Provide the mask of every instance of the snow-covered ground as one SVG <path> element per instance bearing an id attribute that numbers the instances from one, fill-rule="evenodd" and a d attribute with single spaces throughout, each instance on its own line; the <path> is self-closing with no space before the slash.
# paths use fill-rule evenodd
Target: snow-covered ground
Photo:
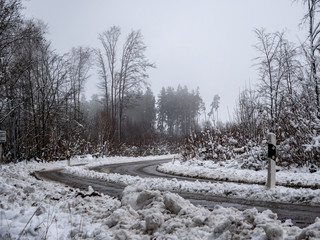
<path id="1" fill-rule="evenodd" d="M 123 185 L 133 185 L 140 186 L 144 185 L 148 189 L 164 191 L 177 191 L 201 193 L 218 196 L 224 196 L 254 200 L 258 200 L 293 203 L 316 205 L 320 205 L 320 189 L 315 189 L 305 188 L 299 189 L 279 186 L 273 189 L 267 189 L 265 185 L 252 184 L 254 185 L 231 183 L 233 182 L 203 182 L 197 181 L 193 182 L 187 181 L 179 181 L 175 179 L 170 180 L 166 179 L 152 178 L 143 178 L 136 176 L 123 175 L 115 173 L 111 173 L 107 174 L 90 170 L 85 166 L 75 166 L 73 167 L 66 167 L 62 170 L 64 172 L 83 177 L 94 179 L 99 179 L 103 181 L 117 182 Z M 173 167 L 178 168 L 177 164 L 173 164 Z"/>
<path id="2" fill-rule="evenodd" d="M 225 208 L 218 206 L 212 211 L 193 205 L 188 201 L 168 191 L 182 189 L 194 191 L 201 186 L 202 191 L 214 193 L 216 187 L 221 194 L 226 190 L 233 192 L 240 191 L 242 195 L 235 194 L 235 196 L 246 196 L 247 192 L 254 187 L 258 191 L 263 191 L 273 199 L 290 201 L 286 195 L 299 195 L 298 192 L 306 189 L 292 189 L 281 187 L 275 188 L 281 190 L 266 190 L 264 186 L 227 183 L 221 185 L 185 182 L 174 180 L 142 179 L 138 177 L 126 176 L 121 176 L 117 174 L 97 173 L 88 169 L 88 167 L 106 164 L 146 160 L 151 158 L 105 158 L 95 159 L 89 157 L 85 158 L 72 159 L 72 167 L 66 167 L 66 161 L 49 163 L 25 162 L 0 166 L 0 239 L 163 239 L 308 239 L 320 239 L 320 219 L 316 219 L 315 223 L 303 229 L 292 225 L 290 219 L 283 223 L 278 220 L 276 215 L 269 210 L 259 213 L 254 208 L 242 212 L 232 208 Z M 35 171 L 55 168 L 61 168 L 65 171 L 103 180 L 123 182 L 128 185 L 124 191 L 122 201 L 95 192 L 91 187 L 86 192 L 70 188 L 63 185 L 47 181 L 39 181 L 29 174 Z M 319 204 L 319 190 L 311 190 L 302 194 L 311 196 L 311 191 L 315 193 L 308 203 Z M 166 158 L 169 156 L 152 157 L 154 160 Z"/>
<path id="3" fill-rule="evenodd" d="M 178 161 L 180 160 L 173 161 L 163 164 L 158 167 L 158 171 L 176 175 L 202 178 L 212 180 L 248 183 L 265 184 L 267 179 L 267 170 L 265 169 L 258 170 L 242 169 L 238 161 L 234 159 L 216 163 L 216 162 L 208 160 L 204 161 L 194 159 L 190 161 Z M 308 167 L 287 169 L 279 167 L 277 167 L 276 178 L 276 184 L 283 186 L 300 187 L 320 189 L 320 170 L 312 173 L 311 174 Z"/>

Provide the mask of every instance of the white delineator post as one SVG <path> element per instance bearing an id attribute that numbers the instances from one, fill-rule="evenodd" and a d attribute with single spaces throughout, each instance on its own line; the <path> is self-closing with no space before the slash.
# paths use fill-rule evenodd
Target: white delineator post
<path id="1" fill-rule="evenodd" d="M 270 188 L 274 188 L 276 183 L 276 177 L 275 179 L 276 169 L 276 162 L 275 164 L 276 156 L 276 135 L 272 133 L 269 133 L 267 137 L 268 145 L 268 170 L 267 187 Z"/>
<path id="2" fill-rule="evenodd" d="M 6 131 L 2 130 L 0 130 L 0 162 L 2 162 L 3 149 L 3 145 L 6 141 Z"/>
<path id="3" fill-rule="evenodd" d="M 71 158 L 70 153 L 70 152 L 68 149 L 66 153 L 67 157 L 67 165 L 70 166 L 71 165 L 70 162 L 70 156 Z"/>
<path id="4" fill-rule="evenodd" d="M 0 164 L 2 162 L 3 148 L 2 143 L 0 143 Z"/>

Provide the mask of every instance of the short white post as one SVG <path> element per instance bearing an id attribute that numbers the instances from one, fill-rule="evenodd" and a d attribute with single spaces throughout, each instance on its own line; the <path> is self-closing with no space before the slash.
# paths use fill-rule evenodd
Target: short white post
<path id="1" fill-rule="evenodd" d="M 3 160 L 2 158 L 3 154 L 4 149 L 3 151 L 3 145 L 6 141 L 6 131 L 4 130 L 0 130 L 0 162 L 4 161 Z"/>
<path id="2" fill-rule="evenodd" d="M 1 142 L 0 144 L 0 164 L 2 162 L 3 148 L 3 146 Z"/>
<path id="3" fill-rule="evenodd" d="M 267 187 L 270 188 L 274 188 L 276 184 L 276 162 L 275 164 L 276 156 L 276 135 L 272 133 L 269 133 L 267 137 L 268 145 L 268 170 Z"/>
<path id="4" fill-rule="evenodd" d="M 66 153 L 67 157 L 67 165 L 70 166 L 71 165 L 70 162 L 70 156 L 71 158 L 70 153 L 70 152 L 68 149 Z"/>

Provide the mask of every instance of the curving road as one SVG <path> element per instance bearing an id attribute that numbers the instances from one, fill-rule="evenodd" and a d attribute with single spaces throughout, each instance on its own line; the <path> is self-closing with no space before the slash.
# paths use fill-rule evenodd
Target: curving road
<path id="1" fill-rule="evenodd" d="M 304 227 L 313 223 L 316 217 L 320 217 L 320 206 L 310 206 L 290 204 L 249 200 L 224 197 L 219 197 L 196 193 L 185 193 L 179 192 L 178 194 L 196 205 L 201 205 L 209 209 L 213 209 L 215 205 L 220 205 L 226 207 L 233 207 L 242 210 L 255 207 L 259 211 L 269 209 L 276 213 L 281 220 L 292 219 L 293 224 L 302 227 Z M 98 181 L 98 179 L 91 179 L 83 178 L 60 172 L 59 170 L 53 170 L 51 171 L 43 171 L 35 173 L 38 178 L 43 178 L 64 183 L 69 186 L 84 189 L 88 189 L 88 186 L 91 186 L 97 191 L 120 199 L 125 186 L 115 183 Z M 159 164 L 170 161 L 170 159 L 165 160 L 133 162 L 129 163 L 115 164 L 105 165 L 93 168 L 91 169 L 102 172 L 111 172 L 143 177 L 170 178 L 175 178 L 179 180 L 195 181 L 195 180 L 207 182 L 209 180 L 200 180 L 193 178 L 174 176 L 158 172 L 156 168 Z"/>

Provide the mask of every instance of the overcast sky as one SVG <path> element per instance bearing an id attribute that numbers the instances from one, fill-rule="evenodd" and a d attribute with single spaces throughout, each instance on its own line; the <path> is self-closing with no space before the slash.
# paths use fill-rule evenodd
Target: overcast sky
<path id="1" fill-rule="evenodd" d="M 127 35 L 132 30 L 141 30 L 144 37 L 144 41 L 148 48 L 146 54 L 147 58 L 158 67 L 149 71 L 151 87 L 155 95 L 159 94 L 161 87 L 185 85 L 191 90 L 199 87 L 201 95 L 209 113 L 209 106 L 215 94 L 219 94 L 221 98 L 219 113 L 220 119 L 224 121 L 229 120 L 228 108 L 231 118 L 240 92 L 250 82 L 253 87 L 257 82 L 257 71 L 253 59 L 258 55 L 253 46 L 257 41 L 253 29 L 263 27 L 269 32 L 286 30 L 289 41 L 297 42 L 305 40 L 304 31 L 299 25 L 304 12 L 303 6 L 299 3 L 294 3 L 290 0 L 231 0 L 227 1 L 217 0 L 74 0 L 26 0 L 24 13 L 26 17 L 40 19 L 44 21 L 49 27 L 48 39 L 52 42 L 52 46 L 60 54 L 66 53 L 73 47 L 81 46 L 90 47 L 101 47 L 97 35 L 115 25 L 121 28 L 123 35 Z M 98 92 L 96 75 L 92 75 L 86 86 L 86 95 L 90 96 Z"/>

